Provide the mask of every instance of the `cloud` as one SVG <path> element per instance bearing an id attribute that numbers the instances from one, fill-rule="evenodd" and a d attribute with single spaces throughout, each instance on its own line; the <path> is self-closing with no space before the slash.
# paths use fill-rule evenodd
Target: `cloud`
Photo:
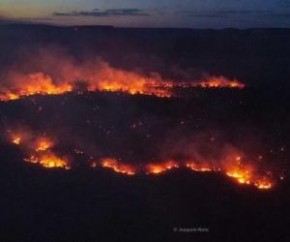
<path id="1" fill-rule="evenodd" d="M 54 19 L 45 17 L 41 18 L 40 17 L 38 18 L 4 18 L 0 16 L 0 25 L 18 24 L 27 24 L 31 25 L 32 24 L 48 24 Z"/>
<path id="2" fill-rule="evenodd" d="M 123 9 L 107 9 L 102 11 L 98 9 L 94 9 L 89 11 L 81 11 L 61 12 L 55 12 L 54 11 L 53 16 L 74 17 L 101 17 L 120 16 L 149 16 L 149 14 L 143 10 L 142 9 L 134 8 L 125 8 Z"/>

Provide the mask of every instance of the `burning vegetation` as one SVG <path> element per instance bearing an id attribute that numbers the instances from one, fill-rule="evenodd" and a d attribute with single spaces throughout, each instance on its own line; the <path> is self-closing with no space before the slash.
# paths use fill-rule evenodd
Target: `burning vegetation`
<path id="1" fill-rule="evenodd" d="M 179 166 L 177 162 L 171 160 L 166 162 L 160 163 L 151 163 L 147 165 L 146 166 L 146 173 L 149 174 L 160 174 L 175 168 L 179 168 Z"/>
<path id="2" fill-rule="evenodd" d="M 246 86 L 237 80 L 232 80 L 222 76 L 214 76 L 184 81 L 182 80 L 173 80 L 162 78 L 160 74 L 156 73 L 152 73 L 146 74 L 117 68 L 102 60 L 88 60 L 78 63 L 72 58 L 64 54 L 59 56 L 53 51 L 50 53 L 45 51 L 38 55 L 30 57 L 32 67 L 30 71 L 26 66 L 19 68 L 19 66 L 9 69 L 1 81 L 0 86 L 0 101 L 9 101 L 35 95 L 59 95 L 74 92 L 80 93 L 87 92 L 104 92 L 122 92 L 134 95 L 138 94 L 169 98 L 175 95 L 176 88 L 180 89 L 193 88 L 230 88 L 241 89 Z"/>
<path id="3" fill-rule="evenodd" d="M 134 95 L 138 94 L 143 95 L 150 95 L 158 97 L 166 97 L 168 98 L 174 96 L 174 91 L 177 87 L 182 89 L 199 87 L 200 88 L 234 88 L 241 89 L 245 87 L 245 85 L 235 80 L 230 80 L 224 77 L 213 77 L 209 79 L 190 83 L 182 82 L 184 83 L 179 83 L 176 81 L 165 81 L 158 77 L 146 77 L 137 75 L 129 72 L 125 74 L 119 75 L 121 71 L 112 69 L 111 79 L 92 79 L 87 81 L 77 82 L 66 82 L 58 84 L 53 81 L 51 77 L 42 73 L 35 73 L 22 77 L 23 81 L 20 82 L 11 87 L 7 88 L 0 87 L 0 101 L 9 101 L 35 95 L 59 95 L 71 92 L 76 92 L 80 93 L 85 91 L 88 92 L 101 91 L 112 92 L 122 92 Z M 81 90 L 78 90 L 79 83 L 83 86 Z"/>
<path id="4" fill-rule="evenodd" d="M 241 89 L 245 88 L 245 84 L 242 83 L 237 80 L 229 80 L 226 78 L 222 76 L 217 77 L 215 76 L 212 77 L 208 79 L 204 80 L 203 80 L 197 83 L 196 86 L 199 86 L 203 88 L 234 88 Z"/>
<path id="5" fill-rule="evenodd" d="M 100 163 L 102 167 L 111 169 L 116 172 L 119 173 L 127 175 L 135 175 L 136 173 L 136 169 L 134 167 L 127 164 L 123 164 L 123 163 L 117 161 L 117 159 L 111 158 L 102 158 Z"/>
<path id="6" fill-rule="evenodd" d="M 163 174 L 176 169 L 187 169 L 194 172 L 207 173 L 220 173 L 241 185 L 253 186 L 259 189 L 271 189 L 277 181 L 276 176 L 268 168 L 260 167 L 259 162 L 249 158 L 241 152 L 236 150 L 224 150 L 221 146 L 211 147 L 208 153 L 216 153 L 217 149 L 220 156 L 212 157 L 207 157 L 187 143 L 181 145 L 183 149 L 174 147 L 167 149 L 168 154 L 161 156 L 162 145 L 156 145 L 158 155 L 152 156 L 145 161 L 137 162 L 114 154 L 111 149 L 102 147 L 105 152 L 98 150 L 97 154 L 91 151 L 95 143 L 91 140 L 82 145 L 82 150 L 78 148 L 80 141 L 72 135 L 66 135 L 67 139 L 73 137 L 72 141 L 63 142 L 62 135 L 53 130 L 51 136 L 44 132 L 37 132 L 30 129 L 25 128 L 21 129 L 6 129 L 9 142 L 19 149 L 25 154 L 24 161 L 47 168 L 57 168 L 70 169 L 75 167 L 72 152 L 86 159 L 87 166 L 94 168 L 101 168 L 108 169 L 120 174 L 132 176 L 141 174 L 150 176 Z M 123 92 L 132 95 L 149 95 L 161 98 L 170 98 L 175 96 L 175 89 L 199 88 L 207 88 L 243 89 L 246 85 L 235 79 L 231 80 L 223 76 L 213 76 L 190 81 L 167 80 L 156 74 L 146 75 L 126 70 L 122 70 L 111 66 L 107 63 L 100 60 L 77 64 L 74 60 L 61 59 L 61 65 L 57 64 L 55 68 L 42 67 L 37 71 L 20 72 L 10 71 L 6 76 L 6 80 L 0 84 L 0 100 L 5 102 L 36 95 L 60 95 L 74 92 L 79 94 L 98 92 Z M 74 131 L 90 124 L 103 132 L 103 141 L 119 147 L 116 143 L 126 142 L 134 146 L 136 142 L 124 141 L 118 132 L 118 136 L 107 142 L 107 138 L 117 126 L 114 122 L 118 115 L 109 114 L 109 119 L 99 124 L 96 120 L 86 119 L 84 124 L 80 122 L 73 125 Z M 144 115 L 144 121 L 139 121 L 130 126 L 130 133 L 125 129 L 121 130 L 128 136 L 132 133 L 135 139 L 140 138 L 141 128 L 146 141 L 142 140 L 145 147 L 147 140 L 154 136 L 154 132 L 149 132 L 150 126 L 146 128 L 145 121 L 157 119 Z M 196 129 L 202 126 L 202 121 L 198 124 L 191 114 L 187 117 L 195 124 L 190 129 Z M 93 112 L 97 112 L 98 120 L 105 116 L 105 112 L 98 112 L 100 106 L 93 106 Z M 49 59 L 48 63 L 60 63 L 53 57 L 49 56 L 44 59 Z M 134 153 L 127 145 L 128 152 L 124 151 L 129 157 Z M 184 125 L 185 121 L 178 121 L 179 125 Z M 197 139 L 201 145 L 205 141 Z M 164 127 L 158 126 L 157 131 Z M 42 112 L 42 106 L 37 112 Z M 90 148 L 86 150 L 85 144 Z M 111 128 L 105 128 L 106 124 Z M 84 136 L 89 132 L 85 131 Z"/>
<path id="7" fill-rule="evenodd" d="M 62 158 L 51 152 L 46 152 L 44 153 L 36 153 L 27 158 L 23 159 L 27 162 L 33 163 L 34 164 L 38 164 L 46 168 L 59 168 L 70 169 L 70 167 L 66 159 Z"/>
<path id="8" fill-rule="evenodd" d="M 111 157 L 101 157 L 97 159 L 91 157 L 88 161 L 88 166 L 92 168 L 102 168 L 109 169 L 117 173 L 130 176 L 143 174 L 150 175 L 159 175 L 174 169 L 183 168 L 189 169 L 195 172 L 220 173 L 231 178 L 239 184 L 253 186 L 259 189 L 269 189 L 273 187 L 275 182 L 272 172 L 264 172 L 263 170 L 259 170 L 254 161 L 251 162 L 241 155 L 241 153 L 235 150 L 229 150 L 227 154 L 223 154 L 221 160 L 209 161 L 200 161 L 194 162 L 192 158 L 180 161 L 172 159 L 161 162 L 151 162 L 143 164 L 129 163 L 125 163 L 118 159 Z M 64 156 L 57 155 L 54 150 L 56 143 L 54 143 L 52 139 L 43 136 L 35 137 L 32 132 L 26 131 L 21 135 L 19 131 L 15 134 L 10 132 L 10 142 L 24 151 L 26 155 L 24 159 L 25 161 L 33 164 L 37 164 L 45 168 L 55 168 L 72 169 L 71 162 Z M 85 154 L 85 152 L 78 151 L 77 154 Z"/>
<path id="9" fill-rule="evenodd" d="M 53 150 L 55 144 L 54 144 L 53 140 L 49 138 L 44 135 L 35 137 L 31 131 L 25 130 L 15 132 L 15 133 L 9 130 L 7 132 L 11 142 L 15 145 L 20 147 L 20 149 L 26 153 L 26 157 L 24 157 L 24 161 L 35 164 L 38 164 L 46 168 L 62 168 L 69 169 L 70 167 L 68 161 L 64 158 L 57 155 Z"/>

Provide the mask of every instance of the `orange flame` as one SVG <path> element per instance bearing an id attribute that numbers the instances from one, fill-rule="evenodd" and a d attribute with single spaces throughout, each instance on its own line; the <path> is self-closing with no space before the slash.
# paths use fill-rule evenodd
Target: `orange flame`
<path id="1" fill-rule="evenodd" d="M 205 88 L 234 88 L 243 89 L 245 86 L 246 85 L 236 80 L 229 80 L 226 78 L 222 76 L 217 77 L 215 76 L 212 77 L 206 80 L 202 81 L 198 83 L 199 86 Z"/>
<path id="2" fill-rule="evenodd" d="M 251 171 L 238 168 L 235 168 L 231 170 L 226 172 L 226 173 L 228 176 L 233 178 L 237 180 L 239 183 L 244 184 L 249 184 L 251 183 L 251 179 L 252 175 L 251 176 Z"/>
<path id="3" fill-rule="evenodd" d="M 46 168 L 61 168 L 70 169 L 70 167 L 68 162 L 66 159 L 62 158 L 51 152 L 47 152 L 49 153 L 43 153 L 35 155 L 31 155 L 30 157 L 25 159 L 25 161 L 36 164 L 40 164 L 42 166 Z"/>
<path id="4" fill-rule="evenodd" d="M 267 177 L 263 177 L 256 179 L 256 181 L 254 183 L 255 186 L 259 189 L 269 189 L 273 187 L 273 181 Z"/>
<path id="5" fill-rule="evenodd" d="M 155 163 L 153 163 L 146 165 L 147 174 L 158 174 L 163 173 L 174 168 L 178 168 L 179 166 L 177 162 L 173 161 L 166 161 L 168 162 L 160 163 L 153 164 Z"/>
<path id="6" fill-rule="evenodd" d="M 124 174 L 129 175 L 134 175 L 136 174 L 136 170 L 132 166 L 125 164 L 123 164 L 119 162 L 115 159 L 111 158 L 103 158 L 101 162 L 102 167 L 109 168 L 115 171 L 115 172 Z"/>
<path id="7" fill-rule="evenodd" d="M 26 96 L 30 96 L 39 94 L 44 95 L 57 95 L 72 91 L 74 87 L 68 83 L 63 83 L 57 84 L 53 83 L 53 81 L 50 76 L 44 74 L 44 73 L 39 72 L 37 73 L 33 73 L 28 75 L 24 77 L 19 77 L 20 81 L 13 85 L 12 83 L 12 88 L 5 91 L 0 91 L 0 100 L 4 101 L 15 100 Z"/>
<path id="8" fill-rule="evenodd" d="M 173 83 L 163 81 L 152 79 L 153 78 L 138 77 L 138 79 L 133 80 L 129 78 L 125 79 L 123 79 L 127 81 L 123 81 L 113 80 L 114 81 L 102 80 L 100 81 L 96 84 L 89 85 L 88 91 L 103 91 L 118 92 L 122 92 L 127 93 L 133 95 L 138 94 L 151 95 L 159 97 L 171 97 L 172 95 L 171 90 L 169 90 L 173 87 Z"/>
<path id="9" fill-rule="evenodd" d="M 0 84 L 0 101 L 8 101 L 35 95 L 58 95 L 70 92 L 77 91 L 80 84 L 83 84 L 83 91 L 99 91 L 122 92 L 134 95 L 136 94 L 151 95 L 159 97 L 172 97 L 174 94 L 174 90 L 176 87 L 183 88 L 193 87 L 212 88 L 244 88 L 244 84 L 236 80 L 230 80 L 222 76 L 216 77 L 214 76 L 205 80 L 190 82 L 181 82 L 169 80 L 164 80 L 157 74 L 149 76 L 145 76 L 132 72 L 117 69 L 112 67 L 108 63 L 103 63 L 94 71 L 93 67 L 84 67 L 81 69 L 72 70 L 64 74 L 61 80 L 56 81 L 50 76 L 42 72 L 38 72 L 27 74 L 14 74 L 11 82 L 2 87 Z"/>
<path id="10" fill-rule="evenodd" d="M 29 131 L 25 130 L 27 131 L 22 131 L 21 134 L 17 133 L 18 134 L 14 133 L 11 135 L 11 141 L 12 143 L 20 146 L 24 151 L 29 153 L 30 154 L 27 159 L 25 157 L 25 161 L 36 164 L 39 164 L 46 168 L 62 168 L 69 169 L 70 167 L 67 160 L 58 156 L 55 154 L 50 150 L 53 146 L 53 141 L 46 137 L 34 138 L 33 139 L 33 135 L 29 133 Z"/>
<path id="11" fill-rule="evenodd" d="M 36 152 L 45 151 L 49 149 L 53 146 L 53 142 L 47 138 L 41 138 L 36 141 L 35 150 Z"/>
<path id="12" fill-rule="evenodd" d="M 224 165 L 225 174 L 230 177 L 234 179 L 239 183 L 242 184 L 253 185 L 259 189 L 269 189 L 273 187 L 273 181 L 268 177 L 258 175 L 256 170 L 254 166 L 247 163 L 243 163 L 242 161 L 242 157 L 240 156 L 236 156 L 233 160 L 226 163 Z"/>
<path id="13" fill-rule="evenodd" d="M 150 163 L 146 164 L 139 169 L 132 165 L 120 162 L 115 158 L 101 158 L 100 163 L 102 167 L 111 169 L 115 172 L 127 175 L 134 175 L 140 172 L 144 172 L 149 175 L 152 174 L 159 174 L 184 166 L 196 172 L 216 172 L 221 173 L 231 178 L 240 184 L 255 186 L 258 189 L 264 189 L 262 190 L 270 189 L 274 186 L 274 182 L 271 171 L 267 171 L 266 175 L 261 174 L 255 165 L 255 163 L 247 161 L 244 157 L 236 151 L 229 151 L 225 152 L 226 156 L 224 157 L 222 162 L 218 161 L 214 162 L 195 162 L 191 160 L 185 162 L 170 160 L 158 163 Z M 54 145 L 53 141 L 47 137 L 33 138 L 31 134 L 28 132 L 16 133 L 12 133 L 11 138 L 11 142 L 21 147 L 28 155 L 25 161 L 36 164 L 38 164 L 46 168 L 60 168 L 71 169 L 68 160 L 57 155 L 51 150 Z M 90 167 L 94 168 L 98 166 L 98 162 L 94 161 L 92 156 L 91 160 Z M 85 151 L 75 150 L 75 152 L 83 154 Z M 284 175 L 279 178 L 284 180 Z"/>
<path id="14" fill-rule="evenodd" d="M 208 164 L 204 163 L 204 164 L 192 162 L 188 162 L 184 165 L 188 168 L 189 168 L 194 171 L 199 172 L 209 172 L 214 171 L 213 167 L 212 167 Z"/>

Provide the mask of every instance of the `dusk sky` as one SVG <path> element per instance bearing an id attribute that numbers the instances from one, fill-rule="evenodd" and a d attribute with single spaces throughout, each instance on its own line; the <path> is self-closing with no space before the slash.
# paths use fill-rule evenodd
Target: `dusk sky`
<path id="1" fill-rule="evenodd" d="M 111 0 L 44 0 L 0 0 L 0 22 L 13 21 L 35 22 L 63 25 L 111 25 L 121 27 L 167 27 L 190 28 L 216 28 L 235 27 L 240 28 L 263 27 L 290 27 L 290 0 L 184 0 Z"/>

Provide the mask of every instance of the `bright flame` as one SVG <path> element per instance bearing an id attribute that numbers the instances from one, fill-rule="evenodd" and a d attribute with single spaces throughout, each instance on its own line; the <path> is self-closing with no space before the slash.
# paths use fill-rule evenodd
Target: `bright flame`
<path id="1" fill-rule="evenodd" d="M 242 161 L 244 161 L 243 160 L 241 155 L 235 155 L 230 154 L 226 163 L 224 163 L 224 168 L 226 175 L 233 178 L 238 182 L 242 184 L 250 184 L 252 183 L 253 171 L 253 167 L 247 164 L 246 166 Z"/>
<path id="2" fill-rule="evenodd" d="M 269 189 L 273 187 L 273 183 L 270 179 L 266 177 L 262 177 L 262 178 L 257 179 L 254 184 L 258 189 Z"/>
<path id="3" fill-rule="evenodd" d="M 4 101 L 15 100 L 23 97 L 35 95 L 39 94 L 44 95 L 57 95 L 72 91 L 73 87 L 69 83 L 65 83 L 55 84 L 51 78 L 51 77 L 40 72 L 36 72 L 38 73 L 33 73 L 23 77 L 18 78 L 22 81 L 16 82 L 13 86 L 12 84 L 12 89 L 9 89 L 2 92 L 0 88 L 0 100 Z"/>
<path id="4" fill-rule="evenodd" d="M 221 159 L 223 161 L 207 162 L 195 162 L 190 159 L 185 162 L 181 161 L 169 160 L 158 163 L 150 163 L 138 166 L 138 167 L 118 161 L 118 159 L 105 157 L 100 159 L 100 161 L 95 161 L 93 157 L 91 157 L 90 167 L 95 168 L 99 163 L 102 167 L 111 169 L 116 172 L 127 175 L 134 175 L 138 173 L 155 174 L 160 174 L 181 167 L 186 167 L 196 172 L 212 172 L 221 173 L 231 178 L 240 184 L 251 185 L 259 189 L 269 189 L 274 186 L 274 182 L 271 171 L 269 171 L 263 175 L 264 173 L 259 172 L 254 162 L 246 161 L 244 157 L 235 150 L 225 152 L 226 156 Z M 26 161 L 31 163 L 38 164 L 46 168 L 60 168 L 71 169 L 68 160 L 57 155 L 53 152 L 54 142 L 47 137 L 40 137 L 34 138 L 32 133 L 28 131 L 24 131 L 20 133 L 12 133 L 10 137 L 12 143 L 18 145 L 27 155 Z M 74 149 L 75 154 L 84 154 L 85 151 Z M 284 179 L 284 176 L 280 176 L 280 179 Z"/>
<path id="5" fill-rule="evenodd" d="M 147 174 L 159 174 L 165 172 L 174 168 L 178 168 L 179 166 L 177 162 L 173 161 L 166 161 L 168 162 L 160 163 L 153 163 L 149 164 L 146 166 Z"/>
<path id="6" fill-rule="evenodd" d="M 115 171 L 115 172 L 124 174 L 129 175 L 134 175 L 136 174 L 136 170 L 132 166 L 125 164 L 123 164 L 119 162 L 115 159 L 111 158 L 103 158 L 101 162 L 102 167 L 109 168 Z"/>
<path id="7" fill-rule="evenodd" d="M 230 177 L 235 178 L 239 183 L 244 184 L 250 184 L 251 182 L 251 175 L 250 171 L 241 169 L 239 168 L 233 168 L 235 169 L 226 172 L 226 174 Z"/>
<path id="8" fill-rule="evenodd" d="M 244 88 L 245 85 L 236 80 L 230 80 L 222 76 L 216 77 L 215 76 L 208 79 L 190 82 L 184 82 L 168 80 L 164 80 L 157 74 L 153 74 L 150 76 L 146 76 L 131 72 L 114 68 L 107 63 L 100 63 L 94 69 L 94 66 L 76 67 L 71 67 L 71 70 L 61 74 L 60 80 L 54 80 L 52 76 L 41 72 L 37 72 L 28 74 L 11 74 L 11 81 L 4 86 L 0 86 L 0 101 L 8 101 L 35 95 L 58 95 L 76 91 L 82 86 L 82 91 L 99 91 L 122 92 L 134 95 L 136 94 L 151 95 L 159 97 L 172 97 L 174 94 L 174 89 L 178 87 L 181 88 L 197 87 L 208 88 Z"/>
<path id="9" fill-rule="evenodd" d="M 172 95 L 171 90 L 170 90 L 173 86 L 173 84 L 168 82 L 157 80 L 150 78 L 139 77 L 138 79 L 133 80 L 129 78 L 127 79 L 123 79 L 127 81 L 124 81 L 120 82 L 116 80 L 116 81 L 101 80 L 96 84 L 90 85 L 88 90 L 91 91 L 101 91 L 120 92 L 124 92 L 133 95 L 138 94 L 151 95 L 159 97 L 171 97 Z"/>
<path id="10" fill-rule="evenodd" d="M 273 187 L 273 181 L 268 177 L 261 177 L 258 175 L 256 170 L 255 170 L 253 165 L 249 165 L 248 163 L 244 163 L 242 162 L 243 160 L 241 156 L 236 156 L 232 161 L 228 161 L 228 162 L 224 164 L 224 168 L 226 175 L 234 179 L 239 183 L 242 184 L 253 185 L 257 187 L 259 189 L 269 189 Z"/>
<path id="11" fill-rule="evenodd" d="M 70 169 L 70 167 L 67 160 L 58 156 L 55 154 L 51 152 L 47 152 L 49 153 L 43 153 L 35 155 L 31 155 L 30 157 L 25 159 L 25 161 L 36 164 L 40 164 L 42 166 L 46 168 L 61 168 Z"/>

